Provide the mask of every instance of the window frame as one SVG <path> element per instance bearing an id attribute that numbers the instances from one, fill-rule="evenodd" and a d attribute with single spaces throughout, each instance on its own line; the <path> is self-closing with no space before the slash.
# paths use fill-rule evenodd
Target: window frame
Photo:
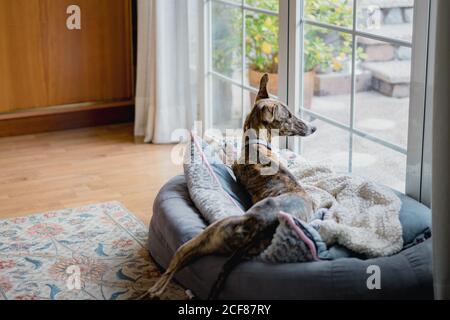
<path id="1" fill-rule="evenodd" d="M 211 80 L 213 76 L 239 87 L 245 92 L 257 92 L 256 88 L 245 85 L 246 56 L 245 49 L 245 16 L 244 11 L 249 10 L 255 12 L 279 16 L 279 90 L 278 99 L 288 104 L 293 112 L 303 115 L 310 115 L 329 124 L 347 131 L 349 135 L 349 171 L 352 171 L 353 135 L 355 135 L 405 155 L 407 159 L 405 189 L 406 194 L 428 205 L 430 201 L 431 176 L 429 152 L 430 141 L 432 97 L 426 92 L 430 85 L 430 76 L 428 70 L 430 66 L 429 37 L 432 9 L 431 0 L 414 0 L 413 38 L 411 42 L 387 37 L 356 29 L 357 0 L 353 0 L 353 24 L 351 28 L 332 25 L 303 18 L 303 8 L 304 0 L 279 0 L 279 13 L 248 6 L 243 0 L 238 3 L 227 0 L 199 0 L 203 5 L 199 25 L 203 49 L 200 56 L 202 60 L 199 80 L 200 98 L 199 115 L 206 129 L 212 128 L 212 111 Z M 411 48 L 412 52 L 411 67 L 410 103 L 407 147 L 400 146 L 355 128 L 355 85 L 357 38 L 359 36 Z M 307 109 L 303 108 L 303 38 L 305 25 L 311 25 L 345 33 L 352 34 L 352 80 L 351 91 L 350 120 L 348 125 Z M 243 30 L 242 35 L 242 78 L 240 82 L 215 72 L 212 68 L 212 46 L 211 31 L 212 21 L 211 8 L 213 2 L 220 3 L 241 9 L 243 14 L 242 25 Z M 286 147 L 297 152 L 301 152 L 301 145 L 296 138 L 286 138 Z M 242 102 L 242 113 L 246 108 Z"/>
<path id="2" fill-rule="evenodd" d="M 206 106 L 212 106 L 212 79 L 214 77 L 240 88 L 243 92 L 258 93 L 258 89 L 245 84 L 246 59 L 245 44 L 246 35 L 245 30 L 245 12 L 249 11 L 278 17 L 279 21 L 288 21 L 288 1 L 282 0 L 279 1 L 279 12 L 274 12 L 269 10 L 253 7 L 246 4 L 245 0 L 240 0 L 240 2 L 234 2 L 227 0 L 199 0 L 202 4 L 203 10 L 200 10 L 200 16 L 199 33 L 201 36 L 200 45 L 203 49 L 200 57 L 199 88 L 199 94 L 200 98 L 199 103 L 199 119 L 204 123 L 204 129 L 212 128 L 213 121 L 212 114 L 212 109 Z M 212 34 L 211 30 L 212 22 L 212 3 L 222 4 L 234 8 L 240 9 L 242 13 L 242 58 L 241 62 L 242 76 L 238 81 L 213 70 L 212 55 Z M 287 23 L 280 23 L 279 28 L 279 67 L 278 71 L 279 77 L 279 83 L 278 96 L 270 96 L 286 102 L 288 88 L 286 79 L 288 74 L 287 50 L 288 48 L 288 37 Z M 242 114 L 246 111 L 242 100 Z M 243 116 L 242 123 L 246 120 Z"/>

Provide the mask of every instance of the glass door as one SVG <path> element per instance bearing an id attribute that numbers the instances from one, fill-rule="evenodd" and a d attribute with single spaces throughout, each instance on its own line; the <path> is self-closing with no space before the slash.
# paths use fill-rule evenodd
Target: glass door
<path id="1" fill-rule="evenodd" d="M 301 61 L 301 89 L 303 98 L 296 111 L 303 117 L 311 121 L 318 129 L 314 136 L 296 142 L 296 147 L 308 160 L 333 166 L 336 171 L 354 173 L 404 192 L 406 187 L 407 175 L 408 140 L 411 127 L 411 102 L 412 65 L 414 40 L 413 31 L 416 1 L 412 0 L 304 0 L 301 4 L 301 19 L 302 49 L 298 54 Z M 413 118 L 414 122 L 423 120 L 419 112 L 419 119 Z M 425 82 L 425 76 L 415 74 Z M 422 145 L 422 141 L 415 141 L 415 144 Z"/>
<path id="2" fill-rule="evenodd" d="M 270 73 L 270 94 L 288 104 L 290 108 L 303 118 L 312 122 L 319 130 L 308 138 L 289 138 L 288 147 L 299 152 L 311 162 L 331 165 L 336 171 L 361 175 L 422 200 L 423 183 L 427 181 L 423 147 L 427 145 L 426 134 L 430 125 L 429 110 L 425 111 L 430 1 L 394 0 L 205 0 L 203 26 L 205 31 L 204 48 L 204 83 L 203 118 L 207 128 L 219 129 L 223 133 L 228 129 L 240 129 L 253 103 L 262 73 Z"/>
<path id="3" fill-rule="evenodd" d="M 207 53 L 209 64 L 206 71 L 209 90 L 208 100 L 210 107 L 210 111 L 208 119 L 209 127 L 221 130 L 223 133 L 227 129 L 241 129 L 246 116 L 253 104 L 259 85 L 259 80 L 264 73 L 270 73 L 269 93 L 274 97 L 283 97 L 282 91 L 286 88 L 285 81 L 286 76 L 282 76 L 283 55 L 286 49 L 280 48 L 280 7 L 279 0 L 210 0 L 207 5 L 209 26 Z"/>

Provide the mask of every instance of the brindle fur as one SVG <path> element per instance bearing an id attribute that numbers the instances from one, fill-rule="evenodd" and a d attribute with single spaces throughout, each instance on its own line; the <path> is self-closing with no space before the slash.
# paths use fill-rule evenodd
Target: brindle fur
<path id="1" fill-rule="evenodd" d="M 222 286 L 227 275 L 240 259 L 254 257 L 261 253 L 270 243 L 278 223 L 278 215 L 280 211 L 288 212 L 307 222 L 312 214 L 312 202 L 309 196 L 299 184 L 284 164 L 282 164 L 274 153 L 265 146 L 260 144 L 251 144 L 245 147 L 245 152 L 242 159 L 233 165 L 233 170 L 239 182 L 244 185 L 251 195 L 254 205 L 242 216 L 232 216 L 216 222 L 207 227 L 203 232 L 186 243 L 178 249 L 165 272 L 152 288 L 144 295 L 154 299 L 160 297 L 176 272 L 194 260 L 203 256 L 212 254 L 233 255 L 226 264 L 211 292 L 210 297 L 216 297 Z M 255 105 L 245 121 L 244 130 L 252 129 L 257 138 L 266 140 L 270 143 L 272 137 L 269 130 L 263 137 L 261 128 L 267 130 L 274 129 L 279 130 L 279 135 L 290 136 L 305 136 L 314 132 L 315 128 L 292 115 L 286 106 L 275 100 L 270 99 L 266 88 L 268 81 L 268 76 L 264 75 L 261 80 L 260 88 Z M 269 161 L 276 162 L 279 167 L 278 171 L 272 175 L 263 175 L 262 171 L 270 165 Z M 250 151 L 257 152 L 261 163 L 252 163 L 248 155 Z M 243 142 L 245 146 L 248 135 Z"/>

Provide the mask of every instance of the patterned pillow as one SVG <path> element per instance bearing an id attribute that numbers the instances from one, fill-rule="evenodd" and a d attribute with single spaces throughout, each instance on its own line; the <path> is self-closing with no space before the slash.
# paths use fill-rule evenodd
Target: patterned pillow
<path id="1" fill-rule="evenodd" d="M 240 207 L 243 211 L 247 211 L 252 205 L 251 197 L 247 191 L 242 185 L 237 182 L 233 172 L 229 167 L 221 163 L 215 163 L 211 165 L 215 174 L 219 180 L 223 188 L 235 201 Z"/>
<path id="2" fill-rule="evenodd" d="M 227 192 L 226 186 L 222 185 L 221 180 L 229 180 L 226 172 L 222 170 L 220 160 L 214 154 L 213 150 L 209 149 L 207 144 L 203 144 L 200 138 L 196 137 L 192 132 L 191 137 L 186 154 L 184 165 L 184 171 L 190 196 L 195 205 L 207 222 L 209 224 L 227 217 L 235 215 L 243 215 L 245 212 L 245 205 L 241 204 Z M 217 175 L 214 168 L 221 170 L 221 175 Z"/>

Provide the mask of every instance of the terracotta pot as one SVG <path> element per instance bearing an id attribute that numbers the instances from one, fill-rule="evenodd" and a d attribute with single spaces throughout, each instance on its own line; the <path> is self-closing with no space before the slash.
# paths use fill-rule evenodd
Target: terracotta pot
<path id="1" fill-rule="evenodd" d="M 253 88 L 259 89 L 260 80 L 265 73 L 249 69 L 248 74 L 249 82 L 250 86 L 255 87 Z M 278 95 L 278 73 L 268 73 L 269 77 L 268 89 L 269 93 L 274 95 Z M 250 93 L 250 99 L 252 104 L 254 103 L 256 98 L 256 94 L 254 93 Z"/>
<path id="2" fill-rule="evenodd" d="M 311 106 L 312 100 L 314 93 L 314 89 L 315 77 L 316 73 L 313 69 L 313 71 L 306 72 L 304 75 L 304 94 L 303 92 L 304 100 L 304 104 L 303 102 L 304 108 L 305 108 L 309 109 Z"/>

